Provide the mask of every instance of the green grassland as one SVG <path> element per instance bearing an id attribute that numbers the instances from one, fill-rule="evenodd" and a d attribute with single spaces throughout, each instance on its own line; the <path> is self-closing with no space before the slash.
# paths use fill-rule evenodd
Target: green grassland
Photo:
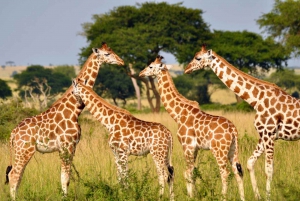
<path id="1" fill-rule="evenodd" d="M 108 133 L 104 127 L 98 122 L 94 120 L 90 114 L 86 111 L 80 118 L 80 122 L 82 129 L 82 137 L 77 147 L 69 190 L 69 196 L 63 200 L 157 200 L 159 188 L 156 171 L 151 155 L 144 157 L 139 157 L 131 156 L 129 165 L 130 171 L 130 185 L 127 189 L 123 189 L 117 182 L 116 169 L 112 152 L 107 143 Z M 60 182 L 60 162 L 58 153 L 44 154 L 36 153 L 29 163 L 25 171 L 18 193 L 19 200 L 62 200 Z M 275 146 L 274 175 L 272 185 L 272 200 L 297 200 L 300 196 L 299 178 L 300 162 L 298 159 L 300 154 L 300 141 L 292 142 L 277 141 Z M 254 149 L 258 140 L 258 136 L 252 123 L 254 118 L 255 113 L 211 111 L 205 111 L 212 114 L 224 116 L 232 121 L 238 129 L 239 133 L 239 156 L 244 172 L 244 183 L 246 200 L 254 200 L 250 179 L 246 166 L 247 160 Z M 215 160 L 209 150 L 198 152 L 196 175 L 196 193 L 195 198 L 190 200 L 221 200 L 221 181 L 219 171 Z M 149 121 L 156 121 L 163 124 L 170 129 L 173 134 L 174 142 L 174 148 L 172 157 L 173 165 L 175 169 L 175 177 L 174 190 L 176 200 L 188 200 L 183 173 L 185 169 L 185 162 L 182 149 L 176 137 L 177 125 L 166 112 L 158 114 L 136 114 L 138 118 Z M 0 172 L 3 176 L 3 182 L 0 183 L 0 200 L 9 200 L 9 187 L 4 185 L 5 173 L 6 168 L 9 162 L 9 148 L 7 143 L 2 143 L 0 147 Z M 263 197 L 265 194 L 264 155 L 258 161 L 256 165 L 256 174 L 260 191 Z M 239 196 L 236 181 L 231 173 L 228 180 L 229 187 L 227 200 L 239 200 Z M 168 187 L 166 187 L 165 194 L 163 200 L 168 200 Z"/>

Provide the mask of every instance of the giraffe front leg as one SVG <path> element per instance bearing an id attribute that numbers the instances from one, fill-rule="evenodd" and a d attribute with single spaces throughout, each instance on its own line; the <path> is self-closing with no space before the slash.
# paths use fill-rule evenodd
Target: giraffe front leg
<path id="1" fill-rule="evenodd" d="M 272 140 L 270 140 L 267 145 L 265 142 L 265 152 L 266 156 L 265 157 L 265 173 L 267 178 L 266 185 L 266 200 L 270 200 L 271 190 L 271 184 L 273 173 L 273 167 L 274 145 L 274 141 Z"/>
<path id="2" fill-rule="evenodd" d="M 123 150 L 118 150 L 116 153 L 114 150 L 115 161 L 117 168 L 118 179 L 119 183 L 126 187 L 128 186 L 127 180 L 128 174 L 128 165 L 127 167 L 128 159 L 128 154 Z"/>
<path id="3" fill-rule="evenodd" d="M 73 154 L 68 152 L 69 151 L 65 150 L 61 152 L 60 151 L 61 163 L 61 184 L 64 198 L 65 197 L 66 197 L 68 192 L 68 188 L 70 181 L 71 168 L 73 156 Z"/>
<path id="4" fill-rule="evenodd" d="M 255 163 L 257 160 L 261 155 L 264 151 L 264 147 L 263 142 L 260 138 L 259 140 L 259 142 L 256 147 L 256 148 L 250 158 L 248 159 L 247 164 L 247 168 L 249 172 L 252 185 L 252 186 L 254 193 L 256 199 L 261 199 L 261 197 L 258 189 L 257 182 L 255 176 L 254 167 Z"/>
<path id="5" fill-rule="evenodd" d="M 185 151 L 185 155 L 187 166 L 187 168 L 184 174 L 186 181 L 187 188 L 187 192 L 189 197 L 194 197 L 195 180 L 194 173 L 195 164 L 195 160 L 197 156 L 197 152 L 193 150 L 190 150 L 186 149 Z"/>

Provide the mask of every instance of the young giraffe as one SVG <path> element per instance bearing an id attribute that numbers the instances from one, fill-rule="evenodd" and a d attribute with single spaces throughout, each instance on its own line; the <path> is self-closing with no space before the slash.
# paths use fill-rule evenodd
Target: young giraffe
<path id="1" fill-rule="evenodd" d="M 237 130 L 233 124 L 230 121 L 223 117 L 210 115 L 203 112 L 199 109 L 199 105 L 195 101 L 191 101 L 182 96 L 175 87 L 166 65 L 161 62 L 164 57 L 159 56 L 150 65 L 140 72 L 139 77 L 156 75 L 158 82 L 158 87 L 162 102 L 167 111 L 173 119 L 177 122 L 178 126 L 177 136 L 179 141 L 182 145 L 187 164 L 187 168 L 185 173 L 185 177 L 187 182 L 187 189 L 189 196 L 193 197 L 194 185 L 195 181 L 193 175 L 194 165 L 197 155 L 199 149 L 210 149 L 217 161 L 220 171 L 222 183 L 222 193 L 225 199 L 227 188 L 227 179 L 229 172 L 227 169 L 227 160 L 231 163 L 234 174 L 237 181 L 241 200 L 244 200 L 244 192 L 242 176 L 243 176 L 242 168 L 238 159 L 238 135 Z"/>
<path id="2" fill-rule="evenodd" d="M 109 137 L 109 145 L 114 154 L 118 172 L 118 178 L 120 182 L 127 178 L 127 163 L 129 155 L 136 155 L 134 156 L 151 154 L 155 163 L 157 170 L 160 188 L 160 196 L 162 196 L 164 192 L 164 184 L 166 180 L 169 184 L 170 200 L 174 200 L 173 186 L 174 176 L 174 169 L 171 163 L 171 159 L 173 144 L 172 134 L 166 127 L 159 123 L 143 121 L 133 116 L 126 110 L 119 108 L 108 103 L 94 92 L 91 88 L 87 86 L 80 80 L 73 80 L 73 92 L 79 104 L 84 104 L 94 117 L 106 127 L 110 134 Z"/>
<path id="3" fill-rule="evenodd" d="M 246 164 L 249 171 L 253 189 L 256 198 L 260 199 L 261 197 L 259 193 L 254 172 L 254 164 L 264 151 L 266 155 L 265 160 L 265 171 L 267 179 L 266 186 L 266 196 L 268 201 L 270 198 L 270 184 L 272 179 L 273 169 L 274 141 L 278 139 L 287 140 L 298 140 L 300 137 L 300 132 L 299 128 L 300 122 L 300 102 L 298 99 L 294 98 L 275 85 L 255 78 L 235 68 L 224 59 L 211 50 L 206 50 L 204 45 L 200 51 L 196 53 L 194 59 L 190 62 L 185 71 L 187 73 L 206 67 L 210 67 L 227 87 L 251 105 L 256 111 L 254 125 L 259 134 L 260 138 L 256 148 Z"/>
<path id="4" fill-rule="evenodd" d="M 66 197 L 71 168 L 71 164 L 75 151 L 76 146 L 79 141 L 81 130 L 78 124 L 78 117 L 84 108 L 84 104 L 78 104 L 75 98 L 72 94 L 72 85 L 60 99 L 55 102 L 48 110 L 38 115 L 22 120 L 12 132 L 10 138 L 10 150 L 11 148 L 10 165 L 7 169 L 6 176 L 6 184 L 10 182 L 10 193 L 13 200 L 16 198 L 16 193 L 26 166 L 36 151 L 43 153 L 48 153 L 58 151 L 61 159 L 61 182 L 63 193 Z M 89 79 L 88 86 L 91 87 L 94 85 L 101 63 L 107 63 L 120 65 L 124 65 L 123 60 L 116 55 L 104 42 L 101 48 L 93 48 L 93 52 L 89 57 L 85 63 L 77 78 Z M 12 154 L 14 148 L 15 154 L 15 163 L 12 167 Z"/>

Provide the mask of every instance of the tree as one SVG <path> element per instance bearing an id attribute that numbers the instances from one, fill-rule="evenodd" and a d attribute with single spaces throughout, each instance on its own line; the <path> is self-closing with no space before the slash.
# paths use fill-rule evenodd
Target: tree
<path id="1" fill-rule="evenodd" d="M 274 83 L 280 87 L 284 90 L 289 92 L 290 93 L 294 92 L 295 87 L 296 88 L 300 91 L 300 76 L 298 75 L 296 75 L 295 71 L 292 69 L 288 69 L 286 68 L 279 71 L 272 73 L 268 79 L 265 79 L 268 81 Z"/>
<path id="2" fill-rule="evenodd" d="M 186 97 L 188 99 L 197 101 L 199 104 L 203 104 L 210 103 L 210 97 L 211 95 L 216 89 L 221 88 L 225 88 L 225 86 L 220 80 L 212 71 L 208 70 L 200 70 L 188 75 L 180 75 L 174 78 L 173 79 L 175 85 L 179 93 Z M 208 87 L 211 86 L 213 90 L 212 89 L 209 94 L 208 90 Z"/>
<path id="3" fill-rule="evenodd" d="M 27 69 L 19 74 L 14 75 L 13 79 L 14 78 L 17 82 L 19 92 L 20 96 L 25 98 L 26 104 L 30 104 L 28 100 L 29 96 L 36 104 L 38 104 L 41 110 L 47 106 L 48 99 L 53 97 L 59 93 L 65 91 L 66 87 L 70 87 L 71 79 L 65 75 L 57 72 L 53 72 L 53 70 L 39 65 L 34 65 L 27 67 Z"/>
<path id="4" fill-rule="evenodd" d="M 108 65 L 104 65 L 99 72 L 98 77 L 96 80 L 94 87 L 94 91 L 100 96 L 113 99 L 115 105 L 118 105 L 117 100 L 117 99 L 121 99 L 123 102 L 123 106 L 125 106 L 127 98 L 132 97 L 135 95 L 135 91 L 129 76 L 128 77 L 125 71 L 127 70 L 123 68 L 116 68 Z"/>
<path id="5" fill-rule="evenodd" d="M 55 66 L 57 67 L 53 68 L 53 72 L 55 73 L 59 73 L 63 74 L 71 79 L 72 79 L 76 77 L 76 74 L 74 66 L 64 65 L 58 65 L 60 66 Z"/>
<path id="6" fill-rule="evenodd" d="M 9 86 L 8 85 L 4 80 L 0 79 L 0 98 L 5 99 L 7 97 L 8 97 L 12 96 L 12 92 Z"/>
<path id="7" fill-rule="evenodd" d="M 241 31 L 230 32 L 232 31 L 222 31 L 214 30 L 213 37 L 209 49 L 212 49 L 225 59 L 231 64 L 240 69 L 245 71 L 249 71 L 253 74 L 256 70 L 258 66 L 267 71 L 272 67 L 280 68 L 284 65 L 286 65 L 286 63 L 289 58 L 289 53 L 285 50 L 283 46 L 270 38 L 263 39 L 261 35 L 251 32 L 245 31 L 239 32 Z"/>
<path id="8" fill-rule="evenodd" d="M 102 41 L 105 41 L 112 46 L 115 52 L 125 61 L 126 65 L 132 65 L 137 74 L 131 77 L 139 79 L 137 75 L 143 69 L 152 62 L 161 51 L 167 52 L 173 54 L 180 63 L 189 62 L 200 45 L 210 37 L 210 31 L 208 25 L 202 20 L 202 10 L 196 9 L 183 8 L 182 3 L 173 4 L 169 4 L 165 2 L 157 3 L 151 2 L 147 2 L 142 4 L 136 4 L 136 6 L 120 6 L 105 14 L 93 16 L 93 23 L 87 23 L 83 24 L 84 33 L 82 33 L 87 39 L 89 43 L 88 47 L 83 48 L 80 54 L 80 62 L 83 63 L 89 55 L 92 47 L 100 46 Z M 154 83 L 154 78 L 150 77 L 147 79 L 141 79 L 145 84 L 147 97 L 151 108 L 154 113 L 160 111 L 160 98 Z M 155 97 L 156 106 L 153 105 L 150 95 L 150 90 L 152 90 Z"/>
<path id="9" fill-rule="evenodd" d="M 286 48 L 288 52 L 293 52 L 295 57 L 300 56 L 300 1 L 290 0 L 283 1 L 281 0 L 275 0 L 274 6 L 271 12 L 261 15 L 257 21 L 260 26 L 266 32 L 274 39 L 279 40 Z"/>

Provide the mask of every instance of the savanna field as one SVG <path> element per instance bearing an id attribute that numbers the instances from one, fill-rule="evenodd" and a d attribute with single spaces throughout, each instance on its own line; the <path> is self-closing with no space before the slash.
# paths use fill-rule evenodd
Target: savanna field
<path id="1" fill-rule="evenodd" d="M 60 200 L 138 200 L 158 200 L 158 192 L 159 188 L 156 169 L 150 154 L 145 157 L 130 156 L 129 168 L 130 172 L 129 186 L 126 190 L 118 184 L 113 154 L 108 145 L 108 132 L 102 125 L 91 116 L 89 112 L 85 109 L 79 119 L 82 131 L 81 139 L 77 147 L 72 170 L 72 177 L 69 188 L 68 198 L 62 198 L 60 178 L 60 160 L 57 152 L 48 154 L 36 153 L 27 166 L 18 191 L 18 200 L 49 200 L 53 201 Z M 184 176 L 185 164 L 182 148 L 176 137 L 177 125 L 167 112 L 162 112 L 158 114 L 146 113 L 133 113 L 133 115 L 143 120 L 160 122 L 172 131 L 174 143 L 172 161 L 175 171 L 174 191 L 176 200 L 221 200 L 221 181 L 218 167 L 214 158 L 209 150 L 200 150 L 198 154 L 195 173 L 196 181 L 196 190 L 194 199 L 188 198 Z M 275 147 L 273 180 L 271 184 L 271 200 L 298 200 L 300 196 L 300 163 L 299 159 L 300 151 L 300 141 L 291 142 L 277 141 Z M 239 131 L 239 157 L 244 173 L 245 200 L 255 200 L 246 164 L 258 141 L 258 135 L 253 126 L 255 112 L 244 112 L 217 110 L 205 110 L 207 113 L 224 116 L 233 122 Z M 8 142 L 1 142 L 0 151 L 0 193 L 0 201 L 10 200 L 9 195 L 9 186 L 4 185 L 6 168 L 9 163 L 9 149 Z M 264 155 L 258 159 L 255 167 L 257 180 L 261 195 L 265 198 L 265 189 L 266 179 L 264 171 Z M 212 101 L 227 104 L 234 102 L 233 93 L 228 90 L 220 90 L 212 94 Z M 228 183 L 227 200 L 240 200 L 235 177 L 230 173 Z M 163 200 L 169 200 L 168 188 L 167 184 Z M 134 104 L 134 99 L 127 104 Z M 143 102 L 143 106 L 147 106 L 147 102 Z"/>

